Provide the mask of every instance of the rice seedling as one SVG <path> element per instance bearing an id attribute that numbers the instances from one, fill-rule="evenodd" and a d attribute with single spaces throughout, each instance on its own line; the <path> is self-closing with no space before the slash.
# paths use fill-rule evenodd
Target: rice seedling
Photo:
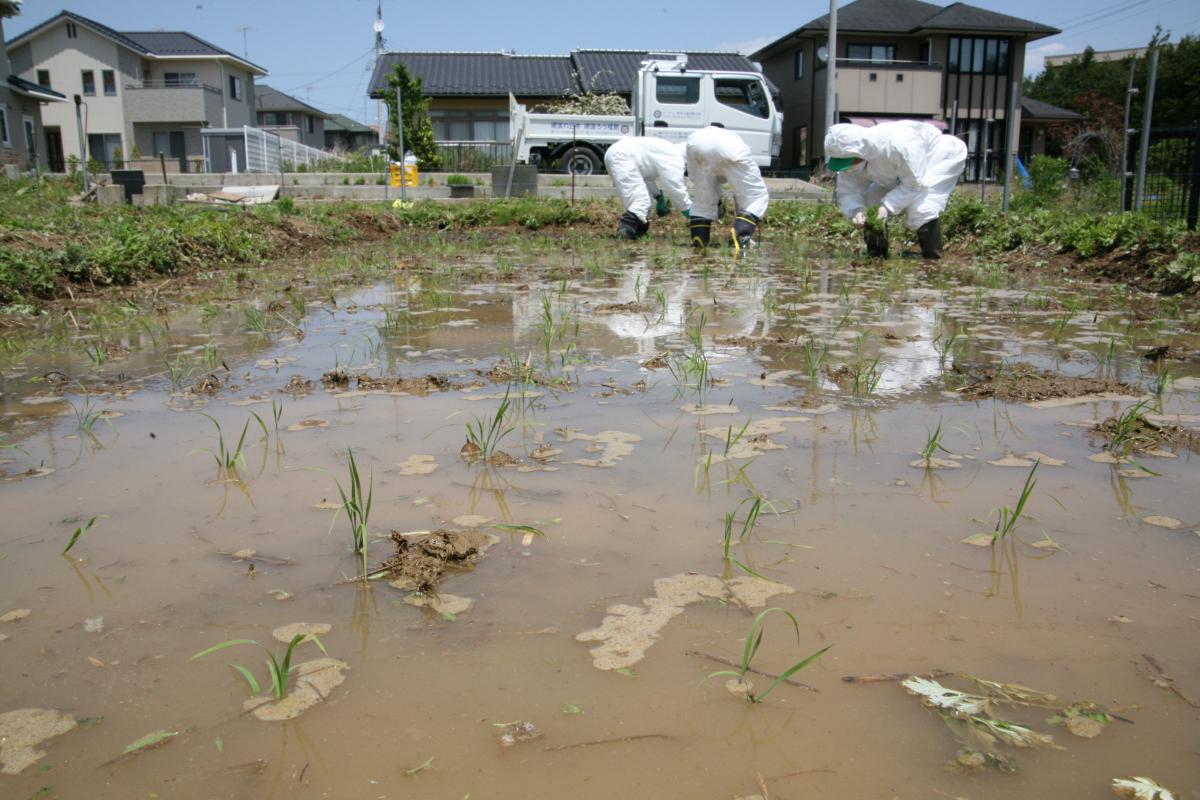
<path id="1" fill-rule="evenodd" d="M 750 507 L 745 519 L 742 521 L 741 530 L 737 537 L 739 541 L 744 541 L 752 533 L 762 509 L 762 498 L 757 496 L 752 498 L 745 498 L 733 510 L 725 513 L 725 519 L 723 541 L 723 558 L 727 561 L 732 561 L 731 552 L 733 537 L 733 531 L 736 521 L 737 514 L 746 503 L 750 503 Z"/>
<path id="2" fill-rule="evenodd" d="M 369 531 L 368 526 L 373 496 L 373 472 L 370 476 L 367 492 L 364 498 L 362 483 L 352 449 L 348 449 L 349 470 L 348 481 L 348 489 L 343 487 L 340 481 L 335 481 L 342 501 L 342 505 L 351 526 L 353 551 L 361 555 L 362 575 L 366 575 L 368 571 L 368 547 Z"/>
<path id="3" fill-rule="evenodd" d="M 468 444 L 473 445 L 475 457 L 485 461 L 491 458 L 496 452 L 501 441 L 514 430 L 514 426 L 506 424 L 506 419 L 510 406 L 509 392 L 506 388 L 505 395 L 496 412 L 491 418 L 486 420 L 476 416 L 473 422 L 466 422 L 466 433 Z"/>
<path id="4" fill-rule="evenodd" d="M 1170 386 L 1174 381 L 1176 376 L 1169 366 L 1164 363 L 1160 363 L 1157 367 L 1154 374 L 1154 380 L 1151 389 L 1160 408 L 1169 391 Z"/>
<path id="5" fill-rule="evenodd" d="M 304 296 L 298 292 L 293 291 L 289 293 L 289 299 L 293 312 L 299 319 L 303 319 L 307 312 L 307 302 Z"/>
<path id="6" fill-rule="evenodd" d="M 828 350 L 827 346 L 823 341 L 818 348 L 815 338 L 811 336 L 802 351 L 809 380 L 811 386 L 815 386 Z"/>
<path id="7" fill-rule="evenodd" d="M 67 544 L 61 553 L 65 555 L 76 545 L 80 538 L 86 534 L 91 529 L 94 524 L 102 515 L 97 515 L 90 518 L 85 524 L 75 528 Z"/>
<path id="8" fill-rule="evenodd" d="M 944 370 L 948 359 L 955 354 L 955 347 L 960 339 L 960 332 L 956 330 L 948 336 L 941 333 L 933 340 L 933 344 L 938 353 L 939 359 L 939 368 Z"/>
<path id="9" fill-rule="evenodd" d="M 207 303 L 200 308 L 199 314 L 201 323 L 208 327 L 216 317 L 220 315 L 221 309 L 215 303 Z"/>
<path id="10" fill-rule="evenodd" d="M 730 449 L 737 444 L 738 444 L 751 424 L 752 418 L 748 417 L 746 421 L 735 434 L 732 426 L 728 426 L 723 455 L 728 456 Z"/>
<path id="11" fill-rule="evenodd" d="M 1073 312 L 1067 312 L 1060 316 L 1055 322 L 1052 327 L 1052 338 L 1055 344 L 1060 344 L 1065 334 L 1066 327 L 1070 322 L 1073 316 Z"/>
<path id="12" fill-rule="evenodd" d="M 1028 474 L 1015 506 L 1000 506 L 989 511 L 988 520 L 995 514 L 996 520 L 993 531 L 990 535 L 991 542 L 1003 541 L 1016 529 L 1020 522 L 1026 505 L 1037 482 L 1035 477 L 1040 461 L 1034 463 Z"/>
<path id="13" fill-rule="evenodd" d="M 178 353 L 174 359 L 164 361 L 166 368 L 172 392 L 177 392 L 181 390 L 184 384 L 190 376 L 195 371 L 195 365 L 191 363 L 183 353 Z"/>
<path id="14" fill-rule="evenodd" d="M 920 455 L 928 465 L 936 453 L 940 451 L 949 454 L 952 452 L 943 446 L 941 441 L 943 432 L 942 421 L 940 417 L 937 426 L 928 436 L 925 444 L 920 451 Z"/>
<path id="15" fill-rule="evenodd" d="M 204 412 L 199 412 L 212 422 L 218 431 L 218 446 L 216 451 L 207 450 L 214 458 L 218 466 L 218 473 L 229 479 L 238 479 L 238 469 L 245 469 L 246 465 L 243 450 L 245 440 L 250 420 L 247 420 L 235 447 L 231 449 L 227 447 L 223 435 L 223 431 L 218 421 L 210 415 Z"/>
<path id="16" fill-rule="evenodd" d="M 215 340 L 208 340 L 203 346 L 201 353 L 201 361 L 207 369 L 213 369 L 219 364 L 221 360 L 219 352 L 219 346 Z"/>
<path id="17" fill-rule="evenodd" d="M 878 367 L 880 356 L 876 356 L 869 364 L 860 359 L 851 369 L 851 389 L 854 397 L 859 398 L 869 395 L 874 392 L 882 376 L 882 371 Z"/>
<path id="18" fill-rule="evenodd" d="M 324 654 L 325 649 L 315 635 L 298 633 L 290 640 L 281 658 L 278 647 L 273 651 L 266 650 L 267 657 L 266 661 L 270 692 L 277 700 L 286 697 L 291 673 L 295 668 L 291 663 L 294 651 L 305 640 L 311 639 Z M 189 661 L 193 661 L 218 651 L 231 647 L 246 644 L 258 646 L 258 641 L 245 639 L 234 639 L 222 642 L 199 652 L 190 657 Z M 250 670 L 240 664 L 231 664 L 232 668 L 236 670 L 246 683 L 253 696 L 262 693 L 261 685 Z"/>
<path id="19" fill-rule="evenodd" d="M 99 368 L 103 366 L 106 360 L 107 356 L 103 347 L 99 342 L 93 342 L 84 347 L 85 353 L 95 368 Z"/>
<path id="20" fill-rule="evenodd" d="M 243 312 L 247 326 L 252 332 L 260 334 L 266 334 L 268 330 L 267 316 L 263 311 L 252 306 L 248 306 L 243 309 Z"/>
<path id="21" fill-rule="evenodd" d="M 745 638 L 740 667 L 733 670 L 721 670 L 708 674 L 709 678 L 721 676 L 732 677 L 740 684 L 746 685 L 745 677 L 751 670 L 753 660 L 761 646 L 764 636 L 764 620 L 770 614 L 777 612 L 784 614 L 792 622 L 799 644 L 800 638 L 799 623 L 795 616 L 784 609 L 777 607 L 770 607 L 756 616 Z M 794 664 L 778 676 L 764 692 L 756 693 L 747 687 L 744 695 L 747 701 L 754 703 L 761 703 L 780 684 L 816 660 L 833 646 L 829 645 L 815 652 Z"/>
<path id="22" fill-rule="evenodd" d="M 90 395 L 85 394 L 82 403 L 77 406 L 73 403 L 70 403 L 76 419 L 77 427 L 80 432 L 90 435 L 96 423 L 104 418 L 101 412 L 96 410 L 94 402 Z"/>

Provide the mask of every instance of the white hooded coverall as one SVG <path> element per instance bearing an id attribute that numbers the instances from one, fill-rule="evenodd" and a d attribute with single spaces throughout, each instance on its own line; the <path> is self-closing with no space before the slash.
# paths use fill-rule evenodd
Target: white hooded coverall
<path id="1" fill-rule="evenodd" d="M 691 202 L 686 186 L 684 175 L 685 161 L 683 145 L 652 137 L 624 137 L 608 148 L 604 159 L 606 168 L 626 210 L 643 222 L 647 222 L 653 196 L 657 194 L 656 182 L 677 210 L 684 211 L 690 208 Z"/>
<path id="2" fill-rule="evenodd" d="M 907 120 L 881 123 L 869 128 L 847 123 L 832 125 L 825 139 L 825 157 L 860 157 L 864 162 L 837 173 L 837 192 L 842 213 L 848 218 L 869 207 L 883 205 L 891 217 L 906 211 L 906 226 L 913 231 L 941 215 L 962 172 L 968 152 L 964 143 L 956 137 L 943 134 L 931 124 Z"/>
<path id="3" fill-rule="evenodd" d="M 769 199 L 767 188 L 749 147 L 740 136 L 722 128 L 708 126 L 697 130 L 688 137 L 686 144 L 688 175 L 693 183 L 694 197 L 691 214 L 693 219 L 717 220 L 720 197 L 720 179 L 724 178 L 733 191 L 737 205 L 736 212 L 751 214 L 761 219 L 767 211 Z"/>

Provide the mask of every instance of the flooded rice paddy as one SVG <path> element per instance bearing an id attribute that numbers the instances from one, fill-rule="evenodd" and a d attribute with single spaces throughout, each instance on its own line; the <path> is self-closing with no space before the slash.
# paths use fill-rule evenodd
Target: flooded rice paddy
<path id="1" fill-rule="evenodd" d="M 57 346 L 10 347 L 3 371 L 0 566 L 0 797 L 721 798 L 1088 798 L 1108 796 L 1114 777 L 1149 776 L 1186 798 L 1199 789 L 1200 474 L 1191 439 L 1200 411 L 1197 321 L 1170 304 L 1081 284 L 1058 287 L 1015 281 L 1000 268 L 931 267 L 909 260 L 865 265 L 769 244 L 742 261 L 594 242 L 591 250 L 360 255 L 384 277 L 341 289 L 291 276 L 257 279 L 145 318 L 69 328 Z M 787 684 L 750 672 L 759 704 L 733 694 L 717 671 L 739 671 L 746 634 L 766 607 L 769 612 L 751 668 L 774 675 L 828 646 Z M 898 683 L 912 672 L 989 702 L 943 696 L 936 710 Z M 287 699 L 274 698 L 266 655 L 311 632 L 294 650 Z M 360 480 L 369 580 L 343 501 L 354 504 L 350 452 Z"/>

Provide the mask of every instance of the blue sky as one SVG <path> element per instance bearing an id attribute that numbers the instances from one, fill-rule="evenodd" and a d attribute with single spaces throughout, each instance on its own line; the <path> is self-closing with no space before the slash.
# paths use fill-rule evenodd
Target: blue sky
<path id="1" fill-rule="evenodd" d="M 441 4 L 383 0 L 386 45 L 395 50 L 515 50 L 520 53 L 565 53 L 580 47 L 751 51 L 829 10 L 827 1 L 761 0 L 755 3 L 663 0 L 644 2 L 617 0 L 601 3 L 505 3 L 449 0 Z M 4 24 L 9 38 L 66 9 L 120 30 L 186 30 L 240 55 L 243 51 L 243 27 L 249 58 L 271 72 L 264 82 L 332 113 L 343 113 L 367 122 L 374 121 L 375 107 L 365 96 L 372 61 L 375 0 L 25 0 L 22 14 Z M 1101 50 L 1145 45 L 1158 22 L 1176 38 L 1200 30 L 1200 5 L 1191 0 L 974 0 L 974 5 L 1063 28 L 1063 34 L 1033 43 L 1027 62 L 1027 72 L 1040 72 L 1042 55 L 1077 52 L 1089 45 Z"/>

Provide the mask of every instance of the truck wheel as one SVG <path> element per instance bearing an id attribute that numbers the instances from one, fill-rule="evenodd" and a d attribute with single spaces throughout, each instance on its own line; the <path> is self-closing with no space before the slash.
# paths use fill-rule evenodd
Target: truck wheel
<path id="1" fill-rule="evenodd" d="M 584 175 L 598 174 L 601 170 L 602 160 L 592 149 L 585 147 L 566 148 L 561 152 L 558 159 L 558 163 L 560 171 L 567 174 Z"/>

